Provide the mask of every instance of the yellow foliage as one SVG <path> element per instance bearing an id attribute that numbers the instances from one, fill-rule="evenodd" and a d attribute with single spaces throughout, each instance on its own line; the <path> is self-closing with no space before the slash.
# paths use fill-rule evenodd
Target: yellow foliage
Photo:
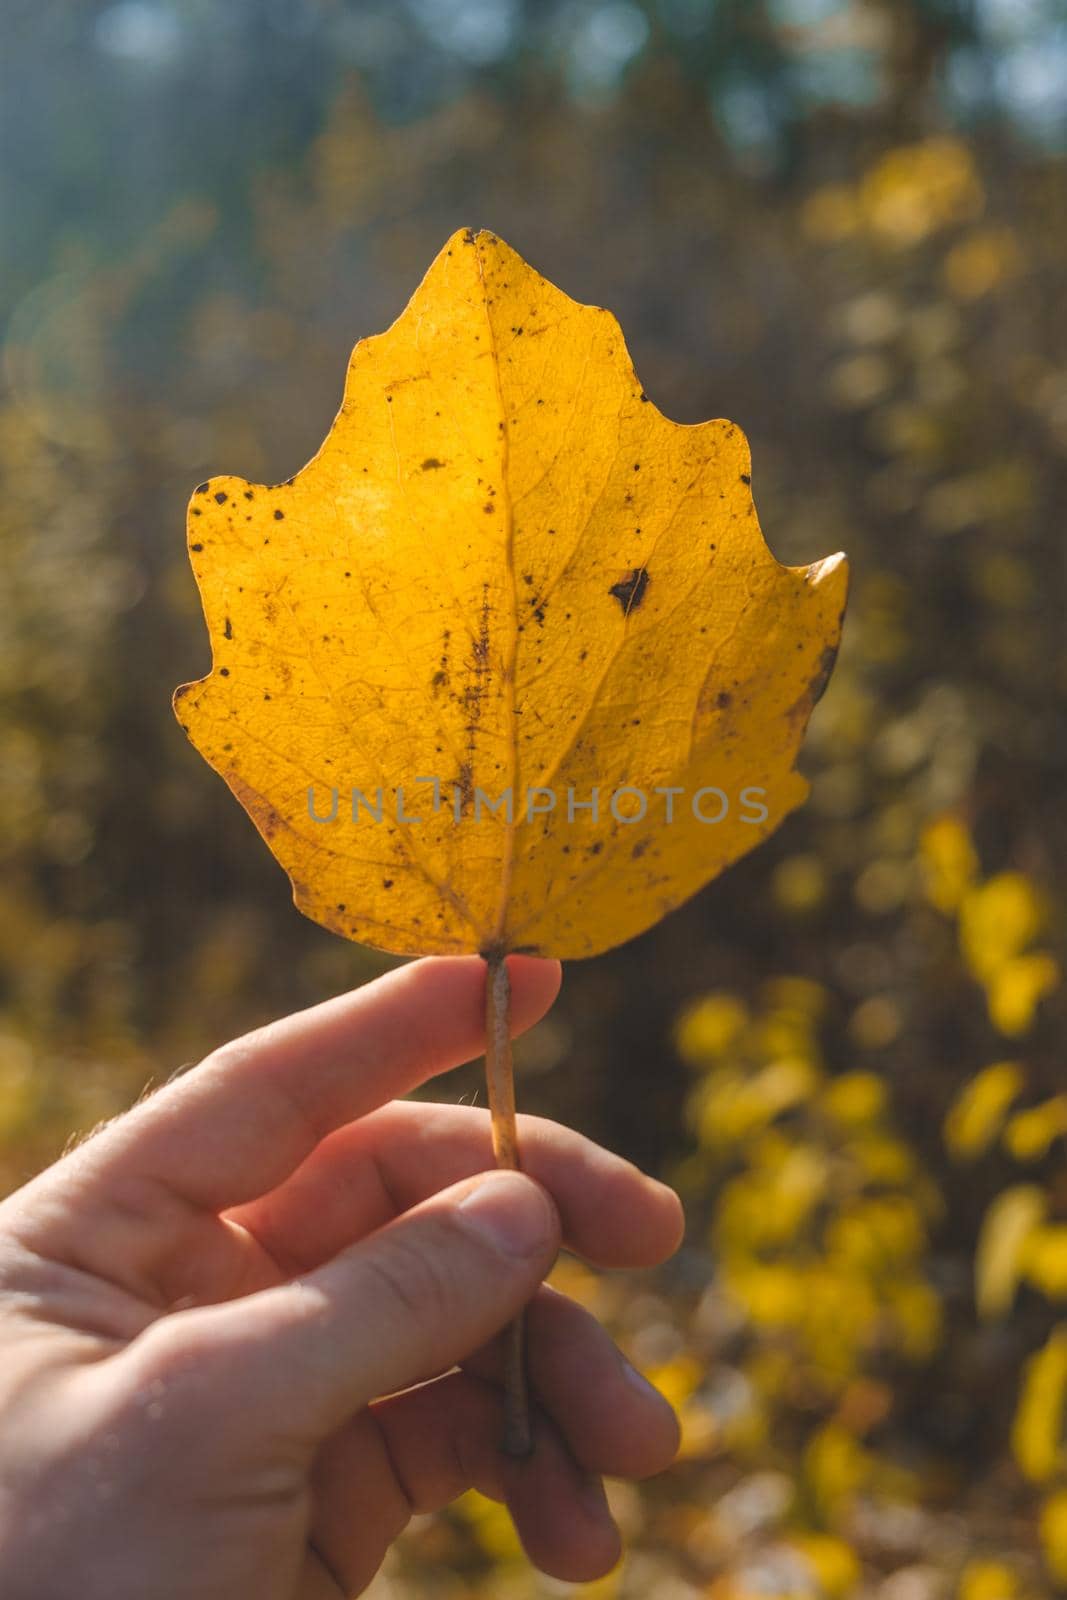
<path id="1" fill-rule="evenodd" d="M 984 1217 L 975 1256 L 975 1283 L 977 1308 L 981 1316 L 990 1317 L 1004 1314 L 1011 1306 L 1021 1274 L 1025 1248 L 1030 1235 L 1044 1218 L 1047 1202 L 1044 1192 L 1035 1185 L 1017 1185 L 1004 1190 L 993 1200 Z"/>
<path id="2" fill-rule="evenodd" d="M 18 1139 L 32 1121 L 38 1109 L 40 1100 L 39 1085 L 35 1075 L 33 1054 L 25 1040 L 12 1033 L 0 1033 L 0 1143 L 5 1144 Z"/>
<path id="3" fill-rule="evenodd" d="M 960 1577 L 956 1600 L 1016 1600 L 1020 1593 L 1018 1578 L 1015 1572 L 1003 1562 L 979 1559 L 968 1562 Z"/>
<path id="4" fill-rule="evenodd" d="M 992 877 L 966 894 L 960 908 L 959 936 L 961 952 L 971 972 L 983 982 L 991 978 L 1004 963 L 1022 952 L 1042 931 L 1046 918 L 1046 907 L 1030 879 L 1018 872 L 1005 872 Z"/>
<path id="5" fill-rule="evenodd" d="M 707 1081 L 698 1100 L 698 1132 L 702 1143 L 711 1148 L 743 1139 L 766 1125 L 781 1113 L 809 1098 L 818 1086 L 818 1075 L 808 1063 L 799 1059 L 786 1059 L 773 1062 L 757 1072 L 718 1075 Z"/>
<path id="6" fill-rule="evenodd" d="M 800 1553 L 811 1570 L 822 1596 L 829 1600 L 842 1600 L 852 1593 L 861 1576 L 860 1562 L 851 1547 L 843 1540 L 828 1534 L 812 1532 L 792 1534 L 789 1542 Z"/>
<path id="7" fill-rule="evenodd" d="M 1056 1327 L 1043 1348 L 1030 1358 L 1025 1368 L 1020 1396 L 1012 1427 L 1012 1448 L 1021 1470 L 1032 1482 L 1046 1482 L 1067 1464 L 1063 1441 L 1064 1408 L 1067 1397 L 1067 1322 Z"/>
<path id="8" fill-rule="evenodd" d="M 766 1004 L 774 1011 L 799 1013 L 814 1023 L 826 1014 L 829 994 L 823 985 L 807 978 L 791 975 L 786 975 L 768 980 L 762 987 L 762 994 Z"/>
<path id="9" fill-rule="evenodd" d="M 990 1018 L 1001 1033 L 1009 1037 L 1015 1037 L 1027 1031 L 1032 1024 L 1037 1006 L 1044 997 L 1055 990 L 1061 980 L 1059 966 L 1052 956 L 1043 951 L 1010 958 L 992 975 L 988 984 L 988 1003 Z"/>
<path id="10" fill-rule="evenodd" d="M 781 1329 L 800 1323 L 805 1312 L 808 1289 L 803 1271 L 790 1263 L 761 1263 L 740 1261 L 725 1268 L 723 1274 L 725 1285 L 734 1298 L 743 1306 L 756 1328 Z"/>
<path id="11" fill-rule="evenodd" d="M 721 420 L 681 427 L 664 417 L 641 390 L 615 318 L 567 298 L 492 234 L 465 231 L 450 239 L 392 329 L 355 347 L 341 409 L 319 454 L 287 484 L 270 487 L 221 476 L 200 487 L 189 507 L 189 549 L 212 641 L 212 674 L 177 691 L 176 713 L 199 750 L 230 786 L 291 878 L 297 907 L 335 933 L 402 954 L 520 949 L 563 957 L 592 956 L 641 932 L 756 844 L 804 799 L 808 785 L 793 767 L 808 716 L 833 663 L 847 586 L 843 557 L 789 569 L 770 556 L 753 511 L 749 447 L 737 426 Z M 756 789 L 765 815 L 753 817 L 744 796 Z"/>
<path id="12" fill-rule="evenodd" d="M 1020 1275 L 1050 1299 L 1067 1299 L 1067 1224 L 1039 1226 L 1030 1232 L 1023 1246 L 1020 1262 Z"/>
<path id="13" fill-rule="evenodd" d="M 923 830 L 920 841 L 920 863 L 926 897 L 938 909 L 948 915 L 959 908 L 964 896 L 977 879 L 979 863 L 969 832 L 959 818 L 951 814 L 945 814 L 932 820 Z"/>
<path id="14" fill-rule="evenodd" d="M 703 1064 L 725 1053 L 741 1034 L 748 1021 L 748 1012 L 742 1002 L 726 992 L 704 995 L 684 1011 L 677 1025 L 675 1036 L 677 1049 L 684 1060 L 695 1065 Z"/>
<path id="15" fill-rule="evenodd" d="M 900 249 L 914 246 L 932 233 L 950 225 L 973 217 L 981 211 L 984 198 L 982 186 L 967 146 L 954 138 L 940 137 L 888 151 L 867 173 L 859 186 L 859 204 L 864 223 L 876 235 Z"/>
<path id="16" fill-rule="evenodd" d="M 823 243 L 837 243 L 863 233 L 900 250 L 914 247 L 936 231 L 979 215 L 985 202 L 983 188 L 969 150 L 961 141 L 948 137 L 940 137 L 890 150 L 869 169 L 858 185 L 828 185 L 816 191 L 806 202 L 802 221 L 808 234 Z M 977 281 L 978 266 L 972 262 L 970 281 Z M 958 270 L 962 281 L 967 278 L 967 261 Z"/>
<path id="17" fill-rule="evenodd" d="M 1045 1562 L 1056 1585 L 1067 1587 L 1067 1489 L 1060 1489 L 1049 1495 L 1043 1502 L 1039 1517 L 1039 1534 Z"/>
<path id="18" fill-rule="evenodd" d="M 776 902 L 785 912 L 801 915 L 816 908 L 824 902 L 827 896 L 828 884 L 826 869 L 822 861 L 814 854 L 797 854 L 787 858 L 775 868 L 772 880 L 772 890 Z"/>
<path id="19" fill-rule="evenodd" d="M 680 1411 L 703 1381 L 705 1374 L 700 1362 L 690 1355 L 683 1353 L 661 1364 L 643 1369 L 643 1375 L 669 1402 L 675 1410 Z"/>
<path id="20" fill-rule="evenodd" d="M 972 1158 L 986 1150 L 999 1132 L 1009 1107 L 1024 1086 L 1024 1072 L 1017 1063 L 1005 1061 L 993 1064 L 979 1072 L 958 1094 L 945 1119 L 944 1137 L 947 1148 L 956 1158 Z"/>
<path id="21" fill-rule="evenodd" d="M 853 1271 L 867 1275 L 874 1275 L 893 1271 L 904 1261 L 920 1254 L 925 1244 L 925 1231 L 922 1219 L 913 1201 L 905 1195 L 866 1198 L 843 1207 L 826 1226 L 827 1249 Z"/>
<path id="22" fill-rule="evenodd" d="M 940 1298 L 930 1285 L 916 1275 L 902 1277 L 886 1286 L 885 1293 L 899 1331 L 903 1353 L 911 1360 L 918 1362 L 928 1359 L 936 1351 L 941 1335 L 943 1321 Z"/>
<path id="23" fill-rule="evenodd" d="M 1004 1146 L 1015 1160 L 1026 1162 L 1043 1158 L 1055 1139 L 1067 1133 L 1067 1094 L 1059 1094 L 1038 1105 L 1016 1113 L 1007 1123 L 1003 1136 Z"/>
<path id="24" fill-rule="evenodd" d="M 783 1246 L 792 1241 L 822 1195 L 827 1177 L 824 1165 L 813 1150 L 797 1146 L 773 1166 L 743 1173 L 729 1182 L 722 1191 L 715 1221 L 714 1239 L 723 1254 L 732 1256 Z"/>
<path id="25" fill-rule="evenodd" d="M 815 1431 L 804 1452 L 803 1468 L 814 1502 L 821 1516 L 831 1524 L 838 1510 L 870 1481 L 872 1473 L 872 1460 L 870 1454 L 852 1432 L 832 1420 Z"/>
<path id="26" fill-rule="evenodd" d="M 776 1057 L 797 1057 L 817 1063 L 819 1056 L 813 1021 L 809 1015 L 797 1009 L 774 1008 L 768 1011 L 753 1025 L 751 1032 L 751 1044 L 754 1053 L 760 1057 L 772 1059 Z"/>
<path id="27" fill-rule="evenodd" d="M 951 249 L 945 259 L 943 269 L 946 286 L 960 300 L 973 300 L 982 297 L 1018 271 L 1022 263 L 1018 243 L 1012 231 L 1005 227 L 978 229 Z"/>
<path id="28" fill-rule="evenodd" d="M 868 1182 L 875 1184 L 904 1185 L 914 1181 L 916 1163 L 911 1151 L 897 1138 L 876 1133 L 870 1134 L 865 1131 L 847 1144 L 847 1151 Z"/>
<path id="29" fill-rule="evenodd" d="M 876 1121 L 884 1113 L 886 1102 L 885 1081 L 873 1073 L 857 1071 L 841 1075 L 831 1080 L 822 1091 L 819 1103 L 823 1110 L 836 1121 L 846 1127 L 859 1127 Z"/>

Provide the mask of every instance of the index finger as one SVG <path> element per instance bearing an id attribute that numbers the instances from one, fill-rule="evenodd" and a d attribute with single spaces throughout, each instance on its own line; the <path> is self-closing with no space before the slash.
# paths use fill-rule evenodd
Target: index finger
<path id="1" fill-rule="evenodd" d="M 484 1047 L 485 962 L 478 956 L 424 958 L 395 970 L 361 988 L 272 1023 L 217 1050 L 200 1065 L 105 1128 L 75 1154 L 82 1180 L 155 1183 L 196 1207 L 216 1212 L 254 1198 L 279 1184 L 332 1132 L 432 1077 L 480 1054 Z M 547 1011 L 560 987 L 559 963 L 514 955 L 507 960 L 512 986 L 512 1032 L 525 1031 Z"/>

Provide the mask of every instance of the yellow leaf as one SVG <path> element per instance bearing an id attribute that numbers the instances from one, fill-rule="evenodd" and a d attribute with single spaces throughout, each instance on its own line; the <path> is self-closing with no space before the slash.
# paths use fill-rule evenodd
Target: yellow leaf
<path id="1" fill-rule="evenodd" d="M 869 1481 L 872 1469 L 871 1455 L 850 1432 L 835 1421 L 829 1421 L 814 1433 L 804 1451 L 804 1473 L 814 1501 L 821 1515 L 829 1520 Z"/>
<path id="2" fill-rule="evenodd" d="M 976 880 L 979 863 L 969 832 L 958 818 L 946 813 L 930 822 L 923 831 L 920 842 L 920 860 L 926 896 L 941 912 L 949 913 L 957 910 L 964 895 Z"/>
<path id="3" fill-rule="evenodd" d="M 1056 988 L 1060 981 L 1060 970 L 1054 958 L 1044 951 L 1009 958 L 988 980 L 988 1007 L 991 1021 L 1004 1036 L 1015 1037 L 1027 1031 L 1031 1025 L 1039 1002 Z"/>
<path id="4" fill-rule="evenodd" d="M 1067 1224 L 1038 1226 L 1028 1236 L 1023 1247 L 1020 1263 L 1020 1274 L 1050 1299 L 1067 1299 Z"/>
<path id="5" fill-rule="evenodd" d="M 1003 1314 L 1011 1306 L 1021 1273 L 1024 1250 L 1028 1237 L 1043 1219 L 1047 1203 L 1045 1193 L 1035 1185 L 1017 1185 L 1001 1192 L 992 1203 L 984 1217 L 975 1257 L 976 1302 L 980 1315 L 987 1317 Z"/>
<path id="6" fill-rule="evenodd" d="M 790 1542 L 801 1554 L 811 1569 L 819 1587 L 820 1595 L 835 1600 L 852 1594 L 862 1575 L 859 1560 L 849 1545 L 842 1539 L 826 1534 L 807 1532 L 792 1535 Z"/>
<path id="7" fill-rule="evenodd" d="M 1023 1473 L 1034 1482 L 1046 1482 L 1066 1464 L 1063 1443 L 1064 1404 L 1067 1397 L 1067 1323 L 1061 1323 L 1055 1329 L 1043 1348 L 1031 1357 L 1025 1368 L 1021 1394 L 1012 1427 L 1012 1449 Z"/>
<path id="8" fill-rule="evenodd" d="M 956 1600 L 1015 1600 L 1020 1591 L 1017 1577 L 1011 1568 L 1002 1562 L 991 1560 L 974 1560 L 968 1562 L 960 1577 Z"/>
<path id="9" fill-rule="evenodd" d="M 1060 1489 L 1047 1497 L 1041 1508 L 1039 1520 L 1039 1534 L 1044 1558 L 1050 1574 L 1058 1585 L 1067 1586 L 1067 1489 Z"/>
<path id="10" fill-rule="evenodd" d="M 945 1144 L 952 1155 L 959 1158 L 969 1158 L 979 1155 L 988 1148 L 1000 1130 L 1009 1107 L 1024 1085 L 1022 1068 L 1014 1062 L 998 1062 L 980 1071 L 958 1094 L 945 1119 L 944 1134 Z"/>
<path id="11" fill-rule="evenodd" d="M 198 750 L 225 779 L 291 877 L 298 908 L 336 933 L 400 953 L 522 950 L 565 957 L 592 955 L 643 931 L 767 835 L 807 794 L 794 762 L 811 708 L 824 686 L 839 636 L 848 572 L 842 556 L 788 569 L 764 545 L 751 499 L 749 450 L 740 429 L 724 420 L 683 427 L 667 420 L 643 394 L 614 317 L 568 299 L 488 232 L 450 239 L 396 324 L 355 348 L 341 410 L 319 454 L 292 480 L 271 487 L 222 476 L 203 485 L 190 502 L 189 545 L 212 642 L 212 674 L 177 691 L 176 712 Z"/>
<path id="12" fill-rule="evenodd" d="M 858 1127 L 878 1121 L 886 1107 L 886 1091 L 884 1081 L 873 1073 L 851 1072 L 839 1075 L 827 1085 L 821 1097 L 822 1106 L 830 1117 L 847 1127 Z"/>
<path id="13" fill-rule="evenodd" d="M 1044 903 L 1029 878 L 1018 872 L 1006 872 L 994 876 L 965 895 L 960 912 L 959 934 L 961 951 L 969 968 L 980 981 L 986 982 L 1002 964 L 1022 952 L 1039 934 L 1044 925 L 1046 914 Z"/>
<path id="14" fill-rule="evenodd" d="M 683 1059 L 694 1064 L 702 1064 L 725 1053 L 741 1034 L 748 1021 L 748 1012 L 743 1003 L 727 992 L 707 994 L 696 1001 L 684 1012 L 677 1025 L 675 1038 L 678 1050 Z"/>
<path id="15" fill-rule="evenodd" d="M 1003 1142 L 1010 1155 L 1018 1161 L 1038 1160 L 1045 1156 L 1053 1141 L 1067 1132 L 1067 1094 L 1059 1094 L 1037 1106 L 1015 1113 L 1004 1129 Z"/>

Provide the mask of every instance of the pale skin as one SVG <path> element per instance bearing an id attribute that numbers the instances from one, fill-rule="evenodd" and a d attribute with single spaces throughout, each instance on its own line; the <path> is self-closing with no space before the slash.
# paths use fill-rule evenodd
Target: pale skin
<path id="1" fill-rule="evenodd" d="M 640 1478 L 666 1468 L 678 1447 L 676 1418 L 585 1311 L 541 1285 L 561 1245 L 601 1267 L 649 1267 L 669 1257 L 681 1239 L 681 1209 L 673 1192 L 570 1130 L 539 1119 L 519 1119 L 524 1174 L 493 1173 L 487 1113 L 474 1108 L 398 1100 L 424 1080 L 481 1052 L 485 964 L 475 957 L 415 962 L 365 987 L 231 1042 L 103 1129 L 0 1204 L 0 1593 L 8 1600 L 330 1600 L 360 1594 L 413 1514 L 442 1508 L 471 1486 L 507 1504 L 532 1562 L 556 1579 L 587 1581 L 610 1570 L 621 1552 L 601 1478 Z M 502 1456 L 499 1332 L 532 1299 L 528 1317 L 535 1448 L 527 1462 Z M 560 983 L 557 963 L 511 958 L 514 1028 L 522 1032 L 550 1007 Z"/>

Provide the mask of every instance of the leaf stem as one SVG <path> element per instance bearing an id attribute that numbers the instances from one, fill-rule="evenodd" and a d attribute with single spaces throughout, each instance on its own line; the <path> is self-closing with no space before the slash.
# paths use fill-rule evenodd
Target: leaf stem
<path id="1" fill-rule="evenodd" d="M 485 955 L 487 970 L 486 999 L 486 1070 L 494 1154 L 498 1168 L 520 1170 L 516 1123 L 510 1024 L 510 984 L 504 954 L 494 951 Z M 521 1458 L 531 1455 L 532 1445 L 525 1360 L 524 1316 L 520 1312 L 506 1330 L 504 1381 L 505 1420 L 501 1448 L 510 1457 Z"/>

